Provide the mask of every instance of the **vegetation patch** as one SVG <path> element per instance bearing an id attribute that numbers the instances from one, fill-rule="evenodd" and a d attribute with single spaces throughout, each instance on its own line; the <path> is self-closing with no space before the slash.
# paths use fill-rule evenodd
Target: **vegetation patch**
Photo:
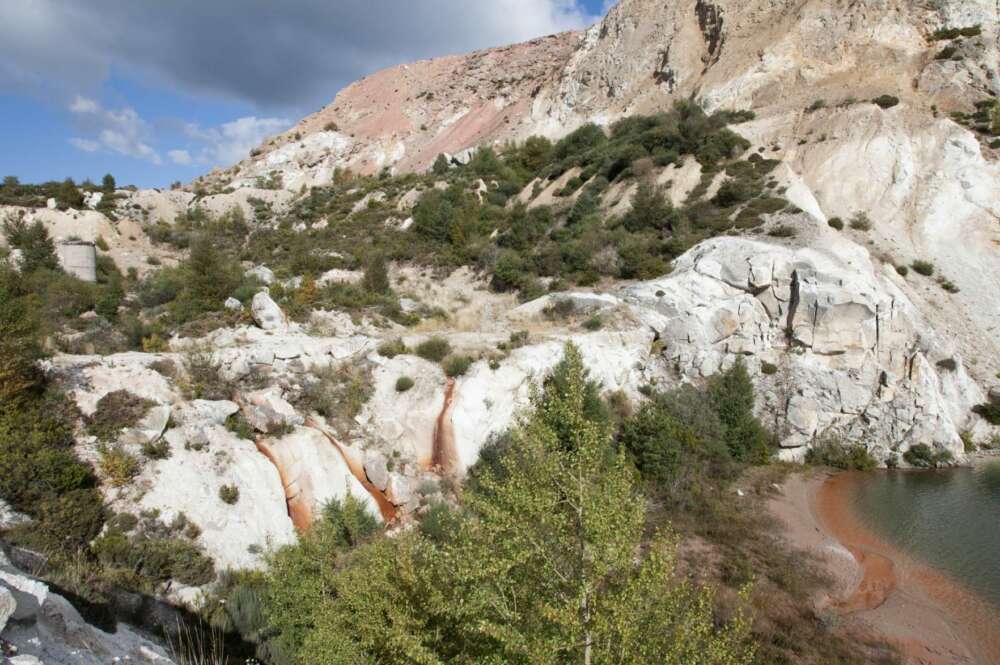
<path id="1" fill-rule="evenodd" d="M 420 357 L 429 361 L 438 363 L 444 360 L 452 351 L 451 346 L 446 339 L 439 337 L 432 337 L 419 344 L 416 348 L 416 354 Z"/>
<path id="2" fill-rule="evenodd" d="M 847 444 L 838 439 L 825 439 L 813 445 L 806 454 L 806 462 L 811 465 L 828 467 L 843 470 L 857 470 L 868 471 L 877 468 L 878 463 L 863 444 Z"/>
<path id="3" fill-rule="evenodd" d="M 139 397 L 125 390 L 119 390 L 107 394 L 98 401 L 95 411 L 87 420 L 86 426 L 89 434 L 104 442 L 115 441 L 123 429 L 132 428 L 138 425 L 154 404 L 150 401 Z"/>

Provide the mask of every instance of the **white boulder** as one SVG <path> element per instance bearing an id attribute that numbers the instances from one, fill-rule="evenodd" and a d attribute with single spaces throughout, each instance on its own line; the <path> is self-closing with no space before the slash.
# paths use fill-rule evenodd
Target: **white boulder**
<path id="1" fill-rule="evenodd" d="M 266 292 L 259 292 L 254 296 L 251 306 L 252 315 L 255 322 L 264 330 L 273 331 L 284 330 L 287 326 L 287 320 L 284 314 L 280 308 Z"/>

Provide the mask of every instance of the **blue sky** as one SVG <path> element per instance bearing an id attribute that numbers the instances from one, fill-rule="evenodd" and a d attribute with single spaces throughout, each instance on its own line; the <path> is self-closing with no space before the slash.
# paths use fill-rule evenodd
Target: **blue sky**
<path id="1" fill-rule="evenodd" d="M 109 171 L 123 184 L 162 188 L 177 180 L 185 182 L 213 168 L 235 162 L 267 136 L 280 131 L 329 102 L 346 83 L 391 64 L 513 42 L 591 24 L 606 10 L 607 0 L 282 0 L 168 0 L 1 0 L 0 5 L 0 176 L 17 175 L 24 183 L 66 178 L 98 180 Z"/>

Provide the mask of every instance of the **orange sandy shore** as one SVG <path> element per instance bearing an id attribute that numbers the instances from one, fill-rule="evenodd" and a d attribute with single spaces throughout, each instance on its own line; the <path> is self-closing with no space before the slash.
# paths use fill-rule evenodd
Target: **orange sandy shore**
<path id="1" fill-rule="evenodd" d="M 882 540 L 864 526 L 854 512 L 850 499 L 860 475 L 846 473 L 833 476 L 793 476 L 785 483 L 782 496 L 771 502 L 771 509 L 786 525 L 785 535 L 792 546 L 811 552 L 823 562 L 834 581 L 829 596 L 817 599 L 820 611 L 835 611 L 850 628 L 893 644 L 909 663 L 924 665 L 1000 665 L 1000 611 L 944 574 L 920 563 Z"/>

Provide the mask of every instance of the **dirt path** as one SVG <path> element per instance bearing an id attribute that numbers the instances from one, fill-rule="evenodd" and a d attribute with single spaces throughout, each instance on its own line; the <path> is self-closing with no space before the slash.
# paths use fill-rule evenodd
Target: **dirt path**
<path id="1" fill-rule="evenodd" d="M 863 526 L 851 510 L 850 500 L 857 477 L 851 474 L 834 475 L 794 475 L 785 483 L 782 496 L 772 501 L 770 508 L 786 525 L 785 536 L 793 546 L 812 552 L 825 563 L 834 583 L 829 595 L 816 601 L 820 612 L 834 610 L 856 632 L 873 634 L 895 645 L 909 665 L 996 665 L 1000 660 L 1000 612 L 941 573 L 918 562 L 881 540 Z"/>

